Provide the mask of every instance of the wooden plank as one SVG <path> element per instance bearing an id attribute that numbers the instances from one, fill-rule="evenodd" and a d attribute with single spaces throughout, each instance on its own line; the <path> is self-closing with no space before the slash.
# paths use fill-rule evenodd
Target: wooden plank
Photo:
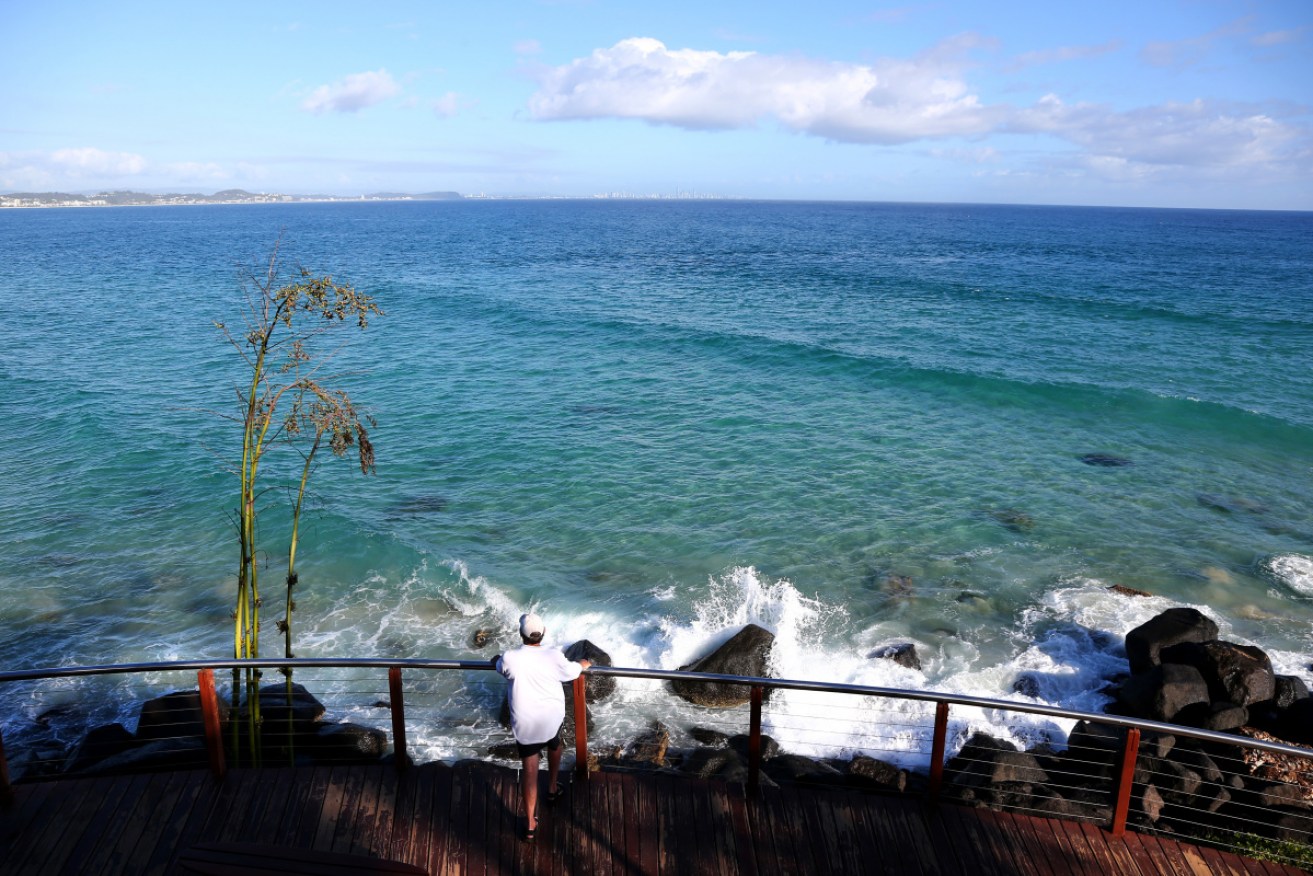
<path id="1" fill-rule="evenodd" d="M 66 844 L 70 846 L 76 842 L 84 824 L 73 824 L 72 815 L 82 794 L 79 780 L 46 780 L 39 808 L 26 822 L 27 827 L 15 835 L 12 847 L 0 861 L 4 861 L 6 873 L 12 868 L 13 873 L 45 873 L 50 871 L 47 861 L 53 848 Z"/>
<path id="2" fill-rule="evenodd" d="M 868 819 L 868 814 L 873 816 L 878 810 L 871 805 L 871 798 L 857 790 L 848 790 L 846 794 L 848 812 L 852 833 L 855 854 L 861 866 L 861 872 L 876 874 L 893 873 L 901 860 L 901 850 L 879 841 L 881 834 L 874 817 Z M 903 873 L 911 872 L 910 868 L 901 868 Z"/>
<path id="3" fill-rule="evenodd" d="M 165 779 L 162 786 L 157 782 L 152 786 L 151 795 L 143 801 L 146 808 L 142 817 L 142 827 L 136 834 L 131 846 L 123 842 L 124 856 L 129 865 L 124 869 L 136 873 L 144 872 L 167 824 L 174 818 L 179 798 L 186 784 L 189 773 L 176 772 L 161 774 Z"/>
<path id="4" fill-rule="evenodd" d="M 374 845 L 378 827 L 383 782 L 389 771 L 375 766 L 361 768 L 364 780 L 361 786 L 358 808 L 353 822 L 348 853 L 365 856 L 378 855 Z"/>
<path id="5" fill-rule="evenodd" d="M 447 836 L 445 860 L 445 873 L 449 876 L 463 876 L 466 872 L 466 839 L 469 835 L 469 825 L 471 802 L 469 773 L 467 768 L 458 766 L 452 768 L 449 807 L 442 807 L 448 814 L 450 830 Z"/>
<path id="6" fill-rule="evenodd" d="M 660 832 L 656 807 L 656 797 L 653 784 L 647 777 L 632 776 L 627 776 L 633 789 L 637 803 L 639 836 L 640 872 L 646 876 L 658 876 L 660 853 L 659 848 Z"/>
<path id="7" fill-rule="evenodd" d="M 1001 863 L 991 849 L 974 812 L 952 804 L 941 805 L 941 812 L 945 826 L 957 844 L 961 857 L 973 861 L 973 871 L 991 876 L 1002 876 L 1007 871 L 1001 868 Z"/>
<path id="8" fill-rule="evenodd" d="M 591 863 L 590 872 L 602 876 L 611 876 L 612 855 L 608 845 L 609 809 L 605 786 L 605 778 L 599 774 L 594 774 L 587 780 L 586 784 L 589 801 L 589 819 L 582 827 L 587 836 Z"/>
<path id="9" fill-rule="evenodd" d="M 688 872 L 685 862 L 678 854 L 680 848 L 679 827 L 675 814 L 677 804 L 672 798 L 670 784 L 663 775 L 652 776 L 651 781 L 655 796 L 655 805 L 659 827 L 658 850 L 658 874 L 672 874 Z"/>
<path id="10" fill-rule="evenodd" d="M 713 852 L 715 839 L 709 820 L 710 816 L 708 803 L 696 778 L 679 782 L 676 789 L 681 799 L 680 811 L 687 826 L 685 835 L 691 860 L 689 872 L 698 876 L 721 876 L 716 869 L 716 857 Z"/>
<path id="11" fill-rule="evenodd" d="M 906 854 L 910 870 L 917 867 L 924 876 L 940 876 L 947 873 L 970 872 L 974 867 L 974 862 L 964 857 L 944 817 L 944 812 L 954 807 L 938 804 L 912 806 L 891 798 L 887 802 L 895 843 L 908 850 Z"/>
<path id="12" fill-rule="evenodd" d="M 326 807 L 331 802 L 336 804 L 331 820 L 332 828 L 326 837 L 317 836 L 317 847 L 338 854 L 350 854 L 356 819 L 360 806 L 365 778 L 362 767 L 338 765 L 333 768 L 334 779 L 331 788 L 339 792 L 334 796 L 332 789 L 326 799 Z"/>
<path id="13" fill-rule="evenodd" d="M 27 786 L 15 786 L 16 806 L 19 799 L 23 800 L 24 809 L 19 811 L 7 833 L 11 837 L 5 859 L 7 866 L 13 866 L 16 872 L 38 872 L 27 868 L 26 861 L 39 855 L 38 844 L 46 826 L 59 821 L 55 815 L 62 807 L 65 799 L 72 791 L 74 784 L 85 783 L 90 780 L 46 780 Z M 30 794 L 19 794 L 30 789 Z"/>
<path id="14" fill-rule="evenodd" d="M 1069 872 L 1069 866 L 1056 839 L 1047 827 L 1042 831 L 1036 830 L 1035 821 L 1032 817 L 1010 812 L 999 813 L 1002 820 L 1006 822 L 1021 847 L 1025 849 L 1036 872 L 1045 876 L 1062 876 Z"/>
<path id="15" fill-rule="evenodd" d="M 1139 876 L 1138 868 L 1126 852 L 1124 845 L 1119 838 L 1114 838 L 1109 831 L 1088 822 L 1073 822 L 1085 836 L 1087 843 L 1104 873 L 1125 873 L 1131 876 Z"/>
<path id="16" fill-rule="evenodd" d="M 1161 862 L 1161 869 L 1170 876 L 1189 876 L 1189 872 L 1177 849 L 1175 841 L 1155 833 L 1148 833 L 1143 835 L 1147 842 L 1152 844 L 1151 848 L 1156 848 L 1156 856 Z"/>
<path id="17" fill-rule="evenodd" d="M 803 865 L 795 845 L 795 839 L 788 821 L 783 814 L 783 805 L 779 787 L 762 787 L 758 791 L 764 817 L 763 824 L 765 832 L 770 838 L 779 874 L 786 876 L 794 876 L 800 872 Z"/>
<path id="18" fill-rule="evenodd" d="M 734 824 L 729 801 L 729 787 L 720 782 L 704 782 L 710 811 L 710 817 L 717 843 L 716 850 L 719 872 L 725 876 L 733 876 L 740 872 L 738 865 L 739 858 L 735 834 Z"/>
<path id="19" fill-rule="evenodd" d="M 724 787 L 724 803 L 726 807 L 734 842 L 734 856 L 735 872 L 748 876 L 758 876 L 762 872 L 758 866 L 755 845 L 745 797 L 746 789 L 737 782 Z"/>
<path id="20" fill-rule="evenodd" d="M 817 865 L 821 872 L 844 873 L 843 857 L 840 851 L 837 826 L 828 793 L 805 787 L 794 787 L 794 792 L 807 835 L 811 838 Z"/>
<path id="21" fill-rule="evenodd" d="M 1016 834 L 1011 821 L 1005 817 L 1005 813 L 986 809 L 974 810 L 974 815 L 985 827 L 993 838 L 993 846 L 1016 873 L 1028 876 L 1043 876 L 1029 848 L 1022 838 Z"/>
<path id="22" fill-rule="evenodd" d="M 389 857 L 416 863 L 419 859 L 413 852 L 412 831 L 420 817 L 415 811 L 416 791 L 423 775 L 430 771 L 419 766 L 401 772 L 395 777 L 396 785 L 392 817 L 393 821 L 393 828 L 390 834 L 388 847 Z"/>
<path id="23" fill-rule="evenodd" d="M 167 873 L 178 850 L 187 823 L 205 795 L 211 792 L 214 779 L 210 771 L 190 770 L 185 773 L 185 781 L 167 817 L 162 823 L 142 872 L 142 876 L 162 876 Z"/>
<path id="24" fill-rule="evenodd" d="M 307 848 L 312 847 L 320 827 L 321 820 L 324 816 L 324 806 L 331 780 L 331 767 L 314 767 L 309 778 L 309 788 L 299 813 L 295 813 L 295 818 L 292 824 L 293 831 L 287 838 L 288 845 Z"/>
<path id="25" fill-rule="evenodd" d="M 1160 866 L 1161 860 L 1156 854 L 1156 842 L 1152 849 L 1146 845 L 1142 834 L 1133 830 L 1129 830 L 1120 839 L 1128 853 L 1135 862 L 1142 876 L 1171 876 L 1171 870 L 1164 871 Z"/>
<path id="26" fill-rule="evenodd" d="M 1219 849 L 1200 846 L 1199 850 L 1201 854 L 1208 863 L 1213 873 L 1219 876 L 1248 876 L 1242 865 L 1234 867 L 1231 857 Z"/>
<path id="27" fill-rule="evenodd" d="M 403 862 L 278 845 L 243 843 L 203 843 L 190 848 L 180 856 L 179 863 L 183 872 L 211 873 L 243 873 L 314 874 L 318 876 L 351 876 L 355 874 L 393 874 L 397 876 L 420 876 L 425 872 L 420 868 Z"/>
<path id="28" fill-rule="evenodd" d="M 768 808 L 764 802 L 761 790 L 754 794 L 748 794 L 745 787 L 744 792 L 744 806 L 751 834 L 753 854 L 758 866 L 759 876 L 778 876 L 780 856 L 776 852 L 772 834 Z"/>

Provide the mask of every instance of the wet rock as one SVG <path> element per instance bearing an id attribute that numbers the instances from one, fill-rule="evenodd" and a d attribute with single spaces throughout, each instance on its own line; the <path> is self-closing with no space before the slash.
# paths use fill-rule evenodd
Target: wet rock
<path id="1" fill-rule="evenodd" d="M 1267 509 L 1260 503 L 1246 497 L 1232 496 L 1225 496 L 1214 494 L 1197 494 L 1196 499 L 1201 506 L 1224 513 L 1245 512 L 1255 514 L 1264 514 Z"/>
<path id="2" fill-rule="evenodd" d="M 1154 595 L 1146 591 L 1119 584 L 1115 584 L 1106 588 L 1110 591 L 1121 595 L 1137 597 L 1150 597 Z"/>
<path id="3" fill-rule="evenodd" d="M 109 757 L 117 755 L 138 745 L 139 740 L 119 722 L 91 729 L 74 750 L 67 764 L 66 772 L 77 772 L 87 769 Z"/>
<path id="4" fill-rule="evenodd" d="M 1275 690 L 1273 701 L 1276 708 L 1284 710 L 1290 708 L 1296 701 L 1308 698 L 1310 694 L 1308 687 L 1299 676 L 1280 675 L 1275 678 Z"/>
<path id="5" fill-rule="evenodd" d="M 776 782 L 783 783 L 816 784 L 835 784 L 843 781 L 843 773 L 828 764 L 799 755 L 782 754 L 765 761 L 762 768 L 763 772 Z"/>
<path id="6" fill-rule="evenodd" d="M 356 763 L 376 761 L 384 755 L 387 745 L 387 737 L 385 733 L 377 729 L 349 723 L 319 724 L 314 741 L 317 756 L 325 761 L 335 763 Z"/>
<path id="7" fill-rule="evenodd" d="M 1125 707 L 1129 714 L 1158 721 L 1172 722 L 1184 708 L 1197 704 L 1209 705 L 1210 701 L 1207 684 L 1199 670 L 1191 666 L 1171 663 L 1155 667 L 1148 671 L 1133 676 L 1123 684 L 1118 694 L 1119 702 Z"/>
<path id="8" fill-rule="evenodd" d="M 687 671 L 755 677 L 768 677 L 768 661 L 775 637 L 772 633 L 754 624 L 748 624 L 733 637 L 710 654 L 688 665 L 680 667 L 681 671 Z M 719 708 L 741 705 L 750 701 L 750 685 L 713 682 L 709 683 L 676 680 L 671 682 L 672 690 L 683 699 L 697 705 Z"/>
<path id="9" fill-rule="evenodd" d="M 137 740 L 148 741 L 185 737 L 203 737 L 204 725 L 199 691 L 178 691 L 142 703 L 139 715 L 136 734 Z"/>
<path id="10" fill-rule="evenodd" d="M 199 738 L 172 737 L 159 739 L 128 749 L 90 765 L 82 772 L 87 775 L 102 775 L 199 768 L 208 764 L 208 755 L 204 740 Z"/>
<path id="11" fill-rule="evenodd" d="M 326 711 L 325 706 L 301 684 L 294 683 L 289 686 L 284 682 L 268 685 L 260 689 L 259 696 L 261 716 L 266 726 L 286 725 L 289 719 L 297 729 L 304 730 L 322 719 Z"/>
<path id="12" fill-rule="evenodd" d="M 1032 698 L 1037 699 L 1040 697 L 1040 687 L 1039 680 L 1032 674 L 1027 673 L 1018 676 L 1014 681 L 1012 685 L 1013 692 Z"/>
<path id="13" fill-rule="evenodd" d="M 993 510 L 989 513 L 994 520 L 1012 532 L 1025 533 L 1032 531 L 1036 525 L 1034 519 L 1029 515 L 1019 510 L 1009 508 Z"/>
<path id="14" fill-rule="evenodd" d="M 589 640 L 585 639 L 574 642 L 564 650 L 564 654 L 568 660 L 576 662 L 586 659 L 596 666 L 609 667 L 613 665 L 611 656 Z M 585 698 L 587 703 L 595 703 L 603 701 L 614 693 L 617 687 L 617 680 L 612 676 L 588 675 L 585 680 Z"/>
<path id="15" fill-rule="evenodd" d="M 407 498 L 395 503 L 388 508 L 388 513 L 390 517 L 403 516 L 410 516 L 443 512 L 447 510 L 449 505 L 449 500 L 445 497 L 438 495 L 418 495 Z"/>
<path id="16" fill-rule="evenodd" d="M 679 767 L 681 771 L 706 779 L 713 778 L 731 782 L 746 782 L 748 775 L 747 762 L 737 752 L 727 748 L 699 748 L 690 754 Z"/>
<path id="17" fill-rule="evenodd" d="M 645 732 L 628 743 L 621 756 L 621 760 L 626 763 L 657 767 L 667 766 L 667 756 L 670 740 L 670 730 L 659 721 L 653 720 Z"/>
<path id="18" fill-rule="evenodd" d="M 1193 666 L 1199 670 L 1207 682 L 1211 697 L 1218 701 L 1227 701 L 1244 706 L 1273 699 L 1275 692 L 1275 678 L 1270 659 L 1261 649 L 1222 641 L 1209 641 L 1201 643 L 1187 642 L 1161 649 L 1159 657 L 1163 663 L 1176 663 Z"/>
<path id="19" fill-rule="evenodd" d="M 724 748 L 728 746 L 730 735 L 714 729 L 699 727 L 693 727 L 688 731 L 691 737 L 703 746 L 714 748 Z"/>
<path id="20" fill-rule="evenodd" d="M 851 760 L 847 767 L 847 774 L 851 783 L 866 787 L 876 787 L 901 792 L 906 789 L 908 777 L 907 771 L 883 761 L 863 755 L 858 755 Z"/>
<path id="21" fill-rule="evenodd" d="M 488 749 L 488 753 L 494 758 L 499 760 L 514 761 L 520 761 L 520 757 L 518 747 L 515 742 L 509 742 L 492 745 Z"/>
<path id="22" fill-rule="evenodd" d="M 874 659 L 887 659 L 903 667 L 919 671 L 923 668 L 915 646 L 911 643 L 899 643 L 880 647 L 872 651 L 868 656 Z"/>
<path id="23" fill-rule="evenodd" d="M 1133 464 L 1131 460 L 1126 458 L 1108 454 L 1096 453 L 1089 453 L 1080 457 L 1080 461 L 1087 465 L 1098 467 L 1122 467 L 1129 466 Z"/>
<path id="24" fill-rule="evenodd" d="M 1175 723 L 1221 732 L 1237 729 L 1249 723 L 1249 711 L 1245 707 L 1229 702 L 1212 702 L 1182 709 L 1175 718 Z"/>
<path id="25" fill-rule="evenodd" d="M 728 739 L 728 746 L 746 760 L 749 759 L 749 748 L 750 736 L 746 734 L 736 734 Z M 782 752 L 778 743 L 770 736 L 763 734 L 760 737 L 761 756 L 763 760 L 768 760 L 777 756 Z"/>
<path id="26" fill-rule="evenodd" d="M 1160 662 L 1159 655 L 1162 649 L 1183 642 L 1201 643 L 1217 639 L 1218 629 L 1217 624 L 1194 608 L 1171 608 L 1126 633 L 1125 646 L 1132 674 L 1139 674 L 1152 668 Z"/>
<path id="27" fill-rule="evenodd" d="M 1143 791 L 1135 800 L 1136 805 L 1140 812 L 1152 823 L 1158 820 L 1165 803 L 1156 786 L 1151 784 L 1144 787 Z"/>

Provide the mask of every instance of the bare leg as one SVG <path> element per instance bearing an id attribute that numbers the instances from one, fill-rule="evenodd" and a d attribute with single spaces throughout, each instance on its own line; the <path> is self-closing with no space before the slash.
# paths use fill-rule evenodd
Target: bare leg
<path id="1" fill-rule="evenodd" d="M 549 782 L 548 789 L 549 793 L 555 793 L 558 789 L 558 778 L 562 757 L 563 746 L 558 746 L 554 749 L 549 749 L 548 754 L 549 776 Z"/>
<path id="2" fill-rule="evenodd" d="M 540 762 L 540 754 L 536 753 L 522 759 L 523 770 L 521 780 L 528 830 L 535 830 L 537 825 L 536 807 L 538 792 L 538 777 Z"/>

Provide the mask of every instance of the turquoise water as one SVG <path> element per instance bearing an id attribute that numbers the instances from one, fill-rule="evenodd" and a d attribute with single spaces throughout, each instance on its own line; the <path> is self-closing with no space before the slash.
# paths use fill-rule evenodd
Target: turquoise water
<path id="1" fill-rule="evenodd" d="M 240 434 L 213 412 L 231 413 L 241 365 L 211 323 L 240 316 L 239 267 L 260 263 L 281 231 L 288 259 L 371 291 L 386 311 L 334 363 L 353 395 L 376 415 L 377 476 L 364 478 L 346 462 L 321 469 L 300 555 L 300 655 L 471 656 L 474 629 L 505 629 L 529 605 L 543 611 L 558 644 L 589 636 L 623 665 L 676 668 L 751 620 L 775 630 L 778 675 L 1014 697 L 1019 674 L 1033 675 L 1042 701 L 1094 709 L 1101 680 L 1124 669 L 1119 636 L 1167 605 L 1199 605 L 1234 639 L 1264 645 L 1281 671 L 1313 676 L 1313 214 L 973 206 L 529 201 L 42 210 L 0 212 L 0 290 L 8 304 L 0 350 L 0 472 L 0 664 L 7 668 L 230 655 L 236 481 L 224 468 L 240 451 Z M 283 549 L 285 494 L 270 492 L 263 524 L 273 585 Z M 922 673 L 867 658 L 880 644 L 916 642 Z M 296 468 L 290 455 L 267 470 L 274 485 Z M 1112 583 L 1150 591 L 1152 600 L 1111 593 Z M 1130 462 L 1116 467 L 1087 464 L 1089 453 Z M 450 690 L 451 709 L 469 709 L 466 691 Z"/>

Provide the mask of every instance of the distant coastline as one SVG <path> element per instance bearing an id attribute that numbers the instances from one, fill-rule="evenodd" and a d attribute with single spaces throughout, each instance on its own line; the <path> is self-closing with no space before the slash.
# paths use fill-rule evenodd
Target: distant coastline
<path id="1" fill-rule="evenodd" d="M 131 191 L 105 191 L 90 195 L 59 192 L 15 192 L 0 194 L 0 209 L 75 207 L 164 206 L 185 206 L 227 204 L 349 203 L 358 202 L 488 200 L 577 200 L 582 198 L 547 196 L 502 196 L 479 193 L 467 195 L 451 191 L 434 192 L 415 194 L 387 192 L 351 196 L 339 195 L 302 195 L 278 193 L 254 193 L 239 189 L 228 189 L 208 195 L 197 193 L 177 193 L 155 194 Z M 735 200 L 721 195 L 687 192 L 672 194 L 638 194 L 626 192 L 609 192 L 586 196 L 583 200 Z"/>
<path id="2" fill-rule="evenodd" d="M 89 195 L 54 192 L 31 193 L 19 192 L 0 194 L 0 208 L 87 207 L 206 205 L 226 204 L 385 201 L 408 200 L 461 200 L 466 197 L 456 192 L 435 192 L 419 194 L 379 193 L 358 196 L 298 195 L 275 193 L 254 193 L 239 189 L 228 189 L 208 195 L 197 193 L 177 193 L 155 194 L 131 191 L 111 191 Z"/>

